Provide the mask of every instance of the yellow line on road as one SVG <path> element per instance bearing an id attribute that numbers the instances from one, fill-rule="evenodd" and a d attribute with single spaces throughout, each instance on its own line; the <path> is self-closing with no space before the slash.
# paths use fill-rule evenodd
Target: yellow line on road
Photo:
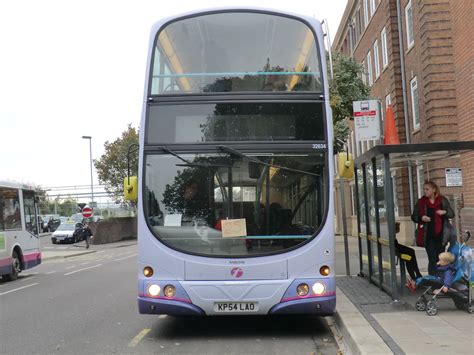
<path id="1" fill-rule="evenodd" d="M 135 347 L 150 331 L 152 330 L 148 328 L 144 328 L 140 333 L 136 335 L 128 345 L 130 347 Z"/>

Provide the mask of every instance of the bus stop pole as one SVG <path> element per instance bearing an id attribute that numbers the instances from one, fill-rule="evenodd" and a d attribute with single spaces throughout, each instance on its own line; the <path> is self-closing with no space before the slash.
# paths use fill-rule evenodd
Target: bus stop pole
<path id="1" fill-rule="evenodd" d="M 344 243 L 345 260 L 346 268 L 346 275 L 350 277 L 349 249 L 348 246 L 347 223 L 346 218 L 345 197 L 344 188 L 345 188 L 344 179 L 340 178 L 339 181 L 340 187 L 341 205 L 343 233 Z"/>

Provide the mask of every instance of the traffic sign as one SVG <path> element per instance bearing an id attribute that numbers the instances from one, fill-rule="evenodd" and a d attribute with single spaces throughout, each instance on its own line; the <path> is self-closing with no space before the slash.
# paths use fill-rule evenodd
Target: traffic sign
<path id="1" fill-rule="evenodd" d="M 367 100 L 363 101 L 353 101 L 353 111 L 355 131 L 356 140 L 357 142 L 361 141 L 374 140 L 380 139 L 380 123 L 378 101 L 376 100 Z"/>
<path id="2" fill-rule="evenodd" d="M 89 218 L 93 216 L 93 209 L 89 206 L 85 206 L 82 210 L 82 214 L 84 218 Z"/>

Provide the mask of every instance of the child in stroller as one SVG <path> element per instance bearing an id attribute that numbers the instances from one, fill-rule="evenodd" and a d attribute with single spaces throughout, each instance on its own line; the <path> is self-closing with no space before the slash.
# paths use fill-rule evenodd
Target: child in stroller
<path id="1" fill-rule="evenodd" d="M 470 247 L 465 244 L 470 237 L 470 232 L 466 232 L 467 236 L 464 240 L 461 236 L 460 243 L 454 243 L 448 246 L 449 253 L 441 253 L 438 269 L 441 275 L 437 276 L 428 275 L 416 280 L 416 284 L 417 288 L 421 286 L 427 287 L 426 291 L 417 300 L 415 307 L 418 311 L 425 311 L 428 315 L 433 316 L 438 313 L 438 307 L 436 303 L 436 298 L 451 298 L 458 309 L 465 310 L 469 313 L 474 313 L 474 306 L 472 302 L 472 288 L 474 280 L 474 276 L 472 270 L 472 251 Z M 449 254 L 452 254 L 454 260 L 450 258 Z"/>

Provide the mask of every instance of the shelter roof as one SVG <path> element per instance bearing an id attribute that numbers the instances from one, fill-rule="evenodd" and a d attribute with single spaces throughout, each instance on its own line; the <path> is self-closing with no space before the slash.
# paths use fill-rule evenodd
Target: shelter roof
<path id="1" fill-rule="evenodd" d="M 355 166 L 359 167 L 363 164 L 369 162 L 374 158 L 381 158 L 385 155 L 389 156 L 391 167 L 403 167 L 409 162 L 430 161 L 459 156 L 462 152 L 474 151 L 474 141 L 456 141 L 452 142 L 437 142 L 413 144 L 379 145 L 377 145 L 355 159 Z"/>

